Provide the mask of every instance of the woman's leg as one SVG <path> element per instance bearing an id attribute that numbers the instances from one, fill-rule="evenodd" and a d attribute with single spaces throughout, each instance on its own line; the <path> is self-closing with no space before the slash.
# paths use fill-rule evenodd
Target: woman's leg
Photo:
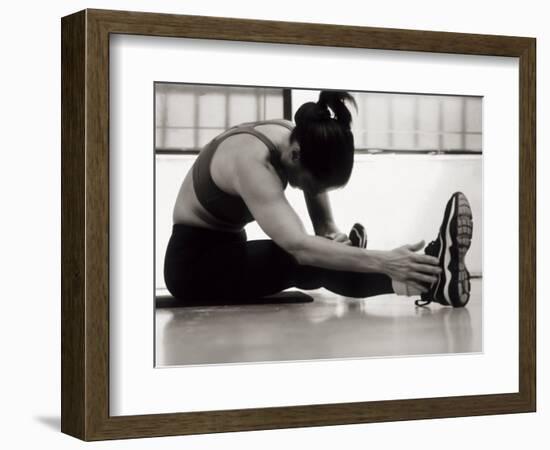
<path id="1" fill-rule="evenodd" d="M 254 240 L 250 241 L 228 243 L 207 250 L 194 263 L 193 299 L 199 297 L 205 301 L 209 299 L 219 301 L 246 300 L 276 293 L 291 287 L 295 287 L 306 290 L 323 287 L 340 295 L 359 298 L 367 297 L 394 292 L 392 286 L 391 278 L 383 274 L 375 273 L 364 273 L 332 270 L 298 264 L 294 258 L 271 240 Z"/>

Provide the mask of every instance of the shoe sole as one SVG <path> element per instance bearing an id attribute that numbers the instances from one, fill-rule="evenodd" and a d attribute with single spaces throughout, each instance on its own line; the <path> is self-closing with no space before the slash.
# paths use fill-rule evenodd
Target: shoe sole
<path id="1" fill-rule="evenodd" d="M 471 288 L 470 275 L 465 263 L 465 257 L 470 247 L 473 229 L 473 219 L 470 205 L 465 195 L 458 191 L 452 197 L 447 206 L 440 232 L 441 246 L 442 252 L 440 261 L 444 270 L 440 279 L 436 292 L 438 299 L 442 303 L 455 307 L 464 307 L 469 301 Z"/>

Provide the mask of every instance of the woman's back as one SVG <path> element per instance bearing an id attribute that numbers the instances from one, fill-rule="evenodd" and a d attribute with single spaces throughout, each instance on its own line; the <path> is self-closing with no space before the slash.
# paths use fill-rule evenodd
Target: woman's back
<path id="1" fill-rule="evenodd" d="M 243 147 L 256 146 L 259 141 L 265 145 L 265 160 L 277 170 L 278 146 L 287 139 L 293 127 L 292 122 L 285 120 L 268 120 L 243 123 L 227 130 L 208 143 L 201 152 L 181 185 L 175 205 L 173 215 L 173 222 L 202 227 L 230 231 L 238 231 L 247 223 L 254 220 L 248 209 L 234 188 L 234 178 L 233 173 L 235 156 L 235 152 L 243 151 Z M 278 173 L 284 188 L 287 184 L 283 174 Z"/>

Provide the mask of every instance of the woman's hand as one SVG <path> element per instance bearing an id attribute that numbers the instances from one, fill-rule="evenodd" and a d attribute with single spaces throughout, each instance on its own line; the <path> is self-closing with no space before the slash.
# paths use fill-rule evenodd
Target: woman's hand
<path id="1" fill-rule="evenodd" d="M 438 276 L 441 272 L 441 268 L 438 266 L 439 262 L 437 258 L 423 254 L 415 253 L 424 247 L 424 240 L 411 245 L 405 245 L 390 251 L 384 252 L 385 254 L 382 261 L 383 271 L 393 279 L 399 281 L 407 283 L 413 286 L 420 287 L 434 283 L 438 278 Z"/>
<path id="2" fill-rule="evenodd" d="M 342 243 L 346 245 L 351 245 L 351 242 L 348 236 L 344 233 L 340 231 L 334 231 L 324 234 L 323 236 L 333 241 Z"/>

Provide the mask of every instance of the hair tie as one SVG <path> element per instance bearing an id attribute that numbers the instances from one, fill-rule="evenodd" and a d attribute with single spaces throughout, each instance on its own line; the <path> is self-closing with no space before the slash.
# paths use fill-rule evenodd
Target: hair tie
<path id="1" fill-rule="evenodd" d="M 326 120 L 331 119 L 331 113 L 329 109 L 326 105 L 322 105 L 318 103 L 317 102 L 318 108 L 318 119 L 321 120 Z"/>

